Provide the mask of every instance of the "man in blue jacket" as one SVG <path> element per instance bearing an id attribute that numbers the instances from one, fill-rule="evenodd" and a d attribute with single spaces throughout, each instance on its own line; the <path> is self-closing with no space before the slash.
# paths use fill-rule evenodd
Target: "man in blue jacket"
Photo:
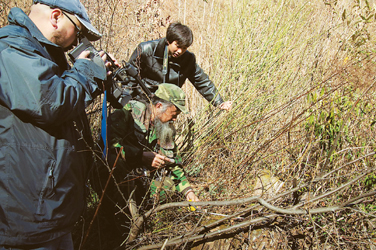
<path id="1" fill-rule="evenodd" d="M 78 44 L 79 33 L 83 33 L 88 39 L 94 41 L 102 36 L 91 24 L 85 9 L 79 0 L 34 0 L 28 17 L 20 8 L 13 8 L 8 15 L 9 25 L 0 29 L 0 249 L 73 249 L 71 230 L 85 208 L 85 185 L 88 171 L 91 166 L 92 154 L 87 146 L 92 142 L 88 121 L 85 114 L 85 108 L 99 92 L 98 83 L 106 78 L 106 70 L 103 62 L 105 57 L 95 63 L 89 59 L 89 52 L 82 52 L 71 68 L 68 64 L 64 52 Z"/>

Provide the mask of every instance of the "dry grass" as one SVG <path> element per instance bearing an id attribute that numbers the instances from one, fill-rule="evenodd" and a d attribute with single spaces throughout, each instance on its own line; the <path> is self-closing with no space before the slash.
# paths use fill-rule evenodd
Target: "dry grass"
<path id="1" fill-rule="evenodd" d="M 190 115 L 179 118 L 180 145 L 185 158 L 186 170 L 202 201 L 227 201 L 254 196 L 256 181 L 266 172 L 284 182 L 282 190 L 277 194 L 264 193 L 263 198 L 273 205 L 291 211 L 302 209 L 309 211 L 320 208 L 336 207 L 329 212 L 313 214 L 289 214 L 275 211 L 255 201 L 228 206 L 204 206 L 211 212 L 245 217 L 250 225 L 232 218 L 216 224 L 221 216 L 188 212 L 185 208 L 164 210 L 151 215 L 137 240 L 128 244 L 126 248 L 154 245 L 160 249 L 167 239 L 173 243 L 171 249 L 193 248 L 192 243 L 182 243 L 172 239 L 178 235 L 197 236 L 216 232 L 220 229 L 229 229 L 214 236 L 223 238 L 218 249 L 227 246 L 231 249 L 256 249 L 264 247 L 268 249 L 375 249 L 375 196 L 355 198 L 374 190 L 376 181 L 374 160 L 375 144 L 375 60 L 374 56 L 375 6 L 373 2 L 345 0 L 341 1 L 266 1 L 226 0 L 212 1 L 195 0 L 105 1 L 84 1 L 94 22 L 105 36 L 96 46 L 112 53 L 120 60 L 126 60 L 139 42 L 162 37 L 170 21 L 181 20 L 193 29 L 196 38 L 191 49 L 196 55 L 199 63 L 211 77 L 225 99 L 234 101 L 234 109 L 228 113 L 220 113 L 207 104 L 188 83 L 184 87 L 189 97 Z M 1 1 L 1 21 L 4 26 L 4 15 L 10 5 L 26 6 L 22 1 Z M 98 116 L 91 116 L 93 127 L 97 127 Z M 203 224 L 209 227 L 200 231 Z"/>

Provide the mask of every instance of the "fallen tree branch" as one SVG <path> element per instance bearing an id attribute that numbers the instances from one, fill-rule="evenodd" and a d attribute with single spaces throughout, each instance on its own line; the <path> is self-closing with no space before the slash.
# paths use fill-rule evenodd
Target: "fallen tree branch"
<path id="1" fill-rule="evenodd" d="M 238 199 L 230 201 L 210 201 L 190 202 L 186 201 L 182 202 L 176 202 L 164 204 L 154 208 L 145 213 L 144 215 L 139 217 L 132 225 L 129 236 L 128 241 L 133 241 L 137 236 L 139 231 L 142 227 L 143 222 L 152 214 L 165 209 L 169 208 L 187 206 L 187 207 L 192 205 L 197 206 L 228 206 L 235 205 L 244 204 L 252 202 L 257 202 L 262 205 L 271 210 L 279 213 L 288 214 L 307 214 L 306 210 L 297 210 L 296 208 L 306 205 L 313 202 L 319 198 L 312 199 L 309 201 L 300 203 L 290 209 L 284 209 L 276 207 L 270 204 L 266 201 L 258 196 L 253 196 L 253 197 Z M 343 167 L 356 162 L 367 157 L 375 154 L 375 151 L 363 157 L 359 158 L 336 169 L 322 176 L 316 178 L 310 182 L 292 189 L 271 199 L 268 200 L 269 202 L 297 191 L 308 186 L 312 184 L 320 181 L 326 178 L 333 173 L 343 168 Z M 219 224 L 227 220 L 231 219 L 247 212 L 255 208 L 253 207 L 238 213 L 222 219 L 212 224 L 205 228 L 206 229 Z M 350 184 L 345 184 L 340 187 L 318 197 L 323 198 L 345 187 Z M 353 179 L 350 183 L 354 182 L 375 170 L 376 169 L 370 169 L 365 173 Z M 310 210 L 310 213 L 315 213 L 315 210 Z M 322 213 L 319 209 L 317 213 Z M 199 230 L 204 230 L 203 228 L 199 228 Z"/>
<path id="2" fill-rule="evenodd" d="M 256 197 L 250 197 L 257 200 L 257 202 L 273 211 L 277 212 L 277 214 L 272 214 L 251 220 L 245 221 L 226 228 L 217 231 L 195 236 L 190 236 L 192 233 L 188 234 L 169 240 L 167 244 L 166 241 L 162 244 L 158 244 L 141 247 L 140 250 L 154 249 L 158 249 L 162 246 L 172 246 L 180 244 L 185 243 L 201 240 L 207 240 L 223 234 L 231 233 L 238 230 L 246 228 L 253 224 L 254 224 L 280 216 L 281 214 L 296 215 L 308 215 L 331 212 L 340 211 L 338 210 L 346 209 L 348 205 L 354 203 L 363 198 L 376 195 L 376 191 L 373 191 L 357 197 L 347 202 L 337 206 L 325 207 L 320 208 L 303 210 L 287 209 L 279 208 L 268 203 L 264 200 L 260 198 Z M 182 203 L 188 203 L 187 201 Z"/>
<path id="3" fill-rule="evenodd" d="M 294 206 L 293 208 L 297 208 L 307 204 L 310 203 L 317 201 L 339 191 L 340 190 L 345 188 L 354 183 L 363 177 L 376 170 L 373 168 L 371 169 L 370 169 L 364 173 L 358 176 L 351 180 L 339 187 L 321 195 L 309 200 L 309 201 L 305 203 L 301 203 Z"/>
<path id="4" fill-rule="evenodd" d="M 238 230 L 248 227 L 252 224 L 254 224 L 259 223 L 263 221 L 272 219 L 279 216 L 281 216 L 277 214 L 271 214 L 273 215 L 268 215 L 261 218 L 258 218 L 240 223 L 230 227 L 213 232 L 201 235 L 184 238 L 184 236 L 183 235 L 181 239 L 173 241 L 171 239 L 166 245 L 166 246 L 170 246 L 177 245 L 183 243 L 201 240 L 204 240 L 212 238 L 221 234 L 229 233 Z M 141 247 L 139 250 L 158 249 L 164 244 L 162 243 L 163 244 L 158 244 Z"/>
<path id="5" fill-rule="evenodd" d="M 152 210 L 150 210 L 146 213 L 144 217 L 149 217 L 153 213 L 163 210 L 167 208 L 180 207 L 186 207 L 194 205 L 199 206 L 222 206 L 227 205 L 225 206 L 244 204 L 254 201 L 256 201 L 261 205 L 279 214 L 296 215 L 300 215 L 315 214 L 338 211 L 346 207 L 342 205 L 328 207 L 324 207 L 312 209 L 290 209 L 280 208 L 273 205 L 269 203 L 263 199 L 257 196 L 248 198 L 229 201 L 216 201 L 190 202 L 184 201 L 186 202 L 178 202 L 161 205 Z M 132 227 L 136 226 L 140 229 L 145 218 L 141 217 L 140 216 Z M 135 239 L 136 236 L 133 233 L 129 239 Z M 374 194 L 372 191 L 368 195 L 370 196 Z M 366 196 L 362 195 L 359 199 L 363 198 Z M 358 199 L 353 199 L 354 202 L 358 200 Z M 236 225 L 241 225 L 244 223 L 240 223 Z M 346 205 L 350 205 L 347 202 Z M 192 237 L 188 239 L 194 238 L 196 237 Z M 176 241 L 170 241 L 170 243 Z M 247 224 L 248 227 L 250 224 Z"/>

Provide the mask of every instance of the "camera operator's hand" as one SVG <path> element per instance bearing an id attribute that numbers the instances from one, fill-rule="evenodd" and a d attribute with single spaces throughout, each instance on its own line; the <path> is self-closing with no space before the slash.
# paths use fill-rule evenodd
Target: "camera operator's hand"
<path id="1" fill-rule="evenodd" d="M 85 59 L 90 60 L 90 54 L 91 52 L 87 50 L 83 51 L 77 58 L 78 59 Z"/>
<path id="2" fill-rule="evenodd" d="M 105 51 L 100 51 L 99 54 L 104 62 L 105 64 L 105 66 L 108 71 L 107 70 L 107 75 L 111 75 L 113 72 L 112 73 L 111 69 L 118 67 L 120 68 L 121 66 L 118 62 L 111 54 L 107 53 L 103 52 Z M 111 60 L 108 60 L 108 57 L 110 57 Z"/>
<path id="3" fill-rule="evenodd" d="M 77 58 L 77 60 L 80 59 L 91 60 L 100 67 L 105 70 L 106 69 L 105 65 L 105 61 L 106 59 L 105 54 L 103 57 L 104 51 L 102 55 L 101 52 L 97 53 L 94 53 L 88 50 L 83 50 L 85 51 L 81 52 Z"/>
<path id="4" fill-rule="evenodd" d="M 107 54 L 112 60 L 114 65 L 118 67 L 122 67 L 121 66 L 118 62 L 114 57 L 112 54 L 108 53 Z M 106 64 L 106 67 L 110 66 L 111 64 L 112 63 L 108 61 L 104 64 Z"/>

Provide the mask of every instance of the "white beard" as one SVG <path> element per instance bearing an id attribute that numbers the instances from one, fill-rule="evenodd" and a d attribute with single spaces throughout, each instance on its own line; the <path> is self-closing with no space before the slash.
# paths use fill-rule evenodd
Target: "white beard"
<path id="1" fill-rule="evenodd" d="M 159 139 L 161 147 L 167 149 L 173 149 L 174 147 L 174 138 L 176 134 L 176 131 L 174 126 L 172 122 L 170 122 L 162 123 L 157 117 L 154 122 L 154 124 L 156 131 L 157 138 Z"/>

